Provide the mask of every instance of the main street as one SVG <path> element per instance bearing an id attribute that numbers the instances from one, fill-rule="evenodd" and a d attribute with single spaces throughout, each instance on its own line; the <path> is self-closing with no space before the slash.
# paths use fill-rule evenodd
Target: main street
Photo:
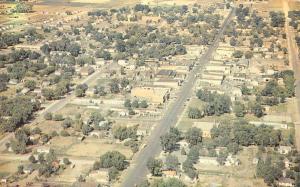
<path id="1" fill-rule="evenodd" d="M 283 6 L 283 8 L 286 18 L 285 28 L 287 36 L 287 40 L 289 56 L 289 62 L 291 65 L 295 75 L 296 81 L 295 89 L 296 95 L 296 99 L 295 108 L 297 115 L 295 115 L 295 141 L 297 150 L 300 151 L 300 79 L 299 81 L 300 73 L 300 66 L 298 58 L 298 48 L 295 41 L 295 35 L 294 31 L 289 25 L 288 13 L 290 9 L 289 8 L 289 1 L 282 0 Z"/>
<path id="2" fill-rule="evenodd" d="M 132 187 L 138 184 L 144 180 L 148 172 L 147 169 L 147 162 L 149 158 L 153 157 L 158 154 L 161 150 L 160 142 L 160 138 L 163 134 L 167 133 L 171 126 L 174 126 L 177 122 L 184 109 L 184 105 L 188 98 L 191 97 L 194 86 L 197 78 L 196 76 L 199 72 L 203 71 L 203 66 L 195 66 L 188 76 L 186 82 L 181 89 L 176 100 L 169 110 L 167 110 L 165 115 L 156 127 L 155 127 L 146 141 L 146 147 L 136 154 L 131 164 L 130 168 L 127 169 L 126 174 L 121 184 L 122 187 Z M 234 14 L 234 10 L 233 8 L 221 26 L 220 30 L 214 41 L 200 59 L 201 64 L 204 65 L 208 63 L 212 54 L 218 46 L 220 38 L 221 38 L 226 27 Z"/>

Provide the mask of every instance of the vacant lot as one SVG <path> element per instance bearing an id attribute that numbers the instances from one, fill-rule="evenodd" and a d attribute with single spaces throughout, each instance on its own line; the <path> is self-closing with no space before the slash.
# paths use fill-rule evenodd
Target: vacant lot
<path id="1" fill-rule="evenodd" d="M 121 144 L 115 144 L 108 142 L 110 141 L 104 140 L 91 138 L 85 140 L 81 143 L 76 144 L 72 144 L 68 149 L 67 148 L 65 154 L 69 156 L 77 156 L 82 157 L 89 156 L 98 157 L 107 152 L 108 151 L 117 150 L 123 154 L 128 158 L 130 158 L 132 154 L 132 152 L 129 148 L 124 146 Z"/>
<path id="2" fill-rule="evenodd" d="M 6 176 L 13 173 L 17 171 L 17 166 L 18 168 L 19 163 L 15 161 L 0 161 L 0 177 L 5 176 Z"/>

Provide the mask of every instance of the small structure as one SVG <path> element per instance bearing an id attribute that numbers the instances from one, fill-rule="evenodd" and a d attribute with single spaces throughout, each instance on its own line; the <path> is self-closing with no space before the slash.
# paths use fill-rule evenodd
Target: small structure
<path id="1" fill-rule="evenodd" d="M 257 165 L 259 160 L 258 158 L 253 158 L 252 163 L 255 165 Z"/>
<path id="2" fill-rule="evenodd" d="M 278 151 L 280 154 L 287 154 L 292 151 L 292 147 L 290 146 L 279 146 Z"/>
<path id="3" fill-rule="evenodd" d="M 278 182 L 278 186 L 285 187 L 291 187 L 295 186 L 295 181 L 292 179 L 283 177 L 279 179 Z"/>

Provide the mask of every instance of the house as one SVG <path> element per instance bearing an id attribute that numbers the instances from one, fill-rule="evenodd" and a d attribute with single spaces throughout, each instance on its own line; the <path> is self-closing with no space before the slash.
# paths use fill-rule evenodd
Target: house
<path id="1" fill-rule="evenodd" d="M 171 177 L 175 178 L 173 177 L 178 178 L 177 173 L 177 171 L 176 170 L 168 169 L 162 169 L 162 175 L 165 177 Z"/>
<path id="2" fill-rule="evenodd" d="M 283 187 L 291 187 L 295 186 L 295 181 L 292 179 L 283 177 L 279 179 L 278 180 L 278 186 Z"/>
<path id="3" fill-rule="evenodd" d="M 30 135 L 29 138 L 30 141 L 33 142 L 38 142 L 40 139 L 40 135 L 38 134 L 33 134 L 35 135 Z"/>
<path id="4" fill-rule="evenodd" d="M 143 86 L 141 87 L 136 87 L 131 90 L 131 96 L 133 97 L 142 98 L 150 101 L 155 104 L 160 104 L 164 103 L 168 100 L 170 92 L 170 88 L 161 87 L 155 86 Z"/>
<path id="5" fill-rule="evenodd" d="M 34 92 L 37 96 L 41 96 L 42 92 L 43 91 L 39 88 L 37 88 L 33 90 L 33 94 Z"/>
<path id="6" fill-rule="evenodd" d="M 201 156 L 199 159 L 199 160 L 198 164 L 195 165 L 196 168 L 201 168 L 201 166 L 199 166 L 199 164 L 211 165 L 218 166 L 219 164 L 217 160 L 217 157 L 209 157 Z"/>
<path id="7" fill-rule="evenodd" d="M 5 178 L 2 178 L 0 183 L 3 183 L 6 184 L 8 180 L 5 176 Z"/>
<path id="8" fill-rule="evenodd" d="M 42 87 L 46 87 L 50 86 L 51 82 L 49 81 L 43 81 L 42 83 Z"/>
<path id="9" fill-rule="evenodd" d="M 128 65 L 128 61 L 126 60 L 118 60 L 118 62 L 117 62 L 119 65 L 124 67 Z"/>
<path id="10" fill-rule="evenodd" d="M 31 90 L 28 88 L 24 88 L 21 90 L 21 94 L 25 95 L 26 94 Z"/>
<path id="11" fill-rule="evenodd" d="M 31 164 L 27 164 L 29 165 L 25 165 L 23 169 L 23 172 L 26 174 L 31 174 L 34 170 L 33 165 Z"/>
<path id="12" fill-rule="evenodd" d="M 278 151 L 280 154 L 287 154 L 292 151 L 292 147 L 290 146 L 279 146 Z"/>
<path id="13" fill-rule="evenodd" d="M 87 76 L 92 74 L 93 72 L 94 74 L 94 68 L 93 68 L 90 66 L 86 66 L 80 69 L 80 74 L 83 76 Z"/>
<path id="14" fill-rule="evenodd" d="M 176 71 L 163 69 L 161 70 L 159 70 L 159 71 L 156 75 L 157 78 L 164 78 L 175 77 L 176 75 Z"/>
<path id="15" fill-rule="evenodd" d="M 20 82 L 16 79 L 10 79 L 8 83 L 8 84 L 13 85 L 19 84 L 17 83 Z"/>
<path id="16" fill-rule="evenodd" d="M 90 131 L 89 136 L 100 138 L 102 138 L 100 137 L 104 134 L 100 131 L 95 131 L 95 130 L 91 132 Z"/>
<path id="17" fill-rule="evenodd" d="M 231 67 L 227 65 L 223 65 L 210 63 L 211 64 L 209 64 L 205 67 L 207 71 L 221 71 L 225 73 L 225 74 L 229 74 L 230 72 Z"/>
<path id="18" fill-rule="evenodd" d="M 38 148 L 37 149 L 37 153 L 49 153 L 50 152 L 50 148 L 48 147 L 42 146 Z"/>

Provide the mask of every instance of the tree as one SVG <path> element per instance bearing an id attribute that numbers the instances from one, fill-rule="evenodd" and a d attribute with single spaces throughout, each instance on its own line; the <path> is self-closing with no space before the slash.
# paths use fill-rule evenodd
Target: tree
<path id="1" fill-rule="evenodd" d="M 32 11 L 32 9 L 33 5 L 29 4 L 21 3 L 17 3 L 16 7 L 14 8 L 14 12 L 19 13 L 28 13 Z"/>
<path id="2" fill-rule="evenodd" d="M 242 85 L 241 90 L 242 94 L 245 95 L 251 95 L 251 89 L 248 88 L 244 85 Z"/>
<path id="3" fill-rule="evenodd" d="M 237 45 L 237 41 L 233 36 L 230 40 L 230 45 L 232 46 L 236 46 Z"/>
<path id="4" fill-rule="evenodd" d="M 40 153 L 38 156 L 38 162 L 41 164 L 45 162 L 44 153 Z"/>
<path id="5" fill-rule="evenodd" d="M 231 55 L 235 58 L 242 58 L 243 54 L 243 52 L 239 50 L 238 50 L 234 51 L 235 52 Z"/>
<path id="6" fill-rule="evenodd" d="M 0 74 L 0 92 L 6 90 L 8 81 L 9 81 L 9 76 L 7 74 L 1 73 Z"/>
<path id="7" fill-rule="evenodd" d="M 82 127 L 82 132 L 84 135 L 88 135 L 93 129 L 89 124 L 83 124 Z"/>
<path id="8" fill-rule="evenodd" d="M 253 57 L 253 53 L 251 51 L 247 51 L 246 53 L 245 51 L 245 58 L 247 59 L 251 59 Z"/>
<path id="9" fill-rule="evenodd" d="M 18 141 L 12 140 L 10 144 L 13 151 L 17 154 L 22 154 L 26 153 L 26 144 L 24 142 L 20 142 Z"/>
<path id="10" fill-rule="evenodd" d="M 57 161 L 57 156 L 53 149 L 50 149 L 48 154 L 46 154 L 46 158 L 45 159 L 48 164 L 51 164 L 55 161 Z"/>
<path id="11" fill-rule="evenodd" d="M 185 135 L 185 138 L 190 145 L 191 147 L 195 145 L 196 145 L 202 141 L 202 130 L 196 127 L 193 127 L 189 129 L 188 130 Z"/>
<path id="12" fill-rule="evenodd" d="M 147 167 L 150 172 L 153 176 L 161 176 L 162 174 L 161 170 L 163 165 L 163 164 L 161 160 L 153 159 L 155 158 L 150 158 L 147 163 Z"/>
<path id="13" fill-rule="evenodd" d="M 98 125 L 99 125 L 100 122 L 105 120 L 101 113 L 99 112 L 93 112 L 89 118 L 87 123 L 89 124 Z"/>
<path id="14" fill-rule="evenodd" d="M 61 136 L 66 137 L 71 135 L 67 132 L 69 131 L 64 130 L 63 129 L 60 133 Z"/>
<path id="15" fill-rule="evenodd" d="M 41 134 L 42 131 L 41 130 L 39 127 L 34 127 L 36 128 L 32 129 L 31 134 L 35 135 L 36 134 Z"/>
<path id="16" fill-rule="evenodd" d="M 139 107 L 142 108 L 147 108 L 148 106 L 148 104 L 146 100 L 142 100 L 139 104 Z"/>
<path id="17" fill-rule="evenodd" d="M 170 179 L 162 180 L 164 179 L 154 180 L 154 181 L 152 185 L 150 186 L 153 187 L 186 187 L 186 186 L 183 182 L 176 178 L 168 178 Z"/>
<path id="18" fill-rule="evenodd" d="M 36 82 L 33 80 L 27 80 L 24 84 L 25 87 L 31 90 L 31 91 L 35 89 L 36 85 Z"/>
<path id="19" fill-rule="evenodd" d="M 119 93 L 120 91 L 119 85 L 119 81 L 115 79 L 114 78 L 110 84 L 110 91 L 113 93 Z"/>
<path id="20" fill-rule="evenodd" d="M 66 129 L 72 126 L 73 122 L 73 120 L 72 119 L 68 117 L 69 118 L 64 119 L 64 120 L 62 124 L 63 128 Z"/>
<path id="21" fill-rule="evenodd" d="M 199 148 L 197 146 L 193 146 L 192 148 L 191 146 L 189 153 L 188 152 L 187 158 L 194 163 L 197 163 L 199 159 Z"/>
<path id="22" fill-rule="evenodd" d="M 257 103 L 251 108 L 252 114 L 253 112 L 255 116 L 259 118 L 263 116 L 264 115 L 263 108 L 259 103 Z"/>
<path id="23" fill-rule="evenodd" d="M 217 158 L 217 162 L 221 165 L 224 165 L 226 160 L 228 156 L 228 152 L 224 151 L 221 151 L 218 156 Z"/>
<path id="24" fill-rule="evenodd" d="M 76 97 L 81 97 L 85 96 L 85 93 L 88 88 L 89 87 L 85 84 L 80 84 L 78 85 L 77 85 L 75 89 L 75 93 Z"/>
<path id="25" fill-rule="evenodd" d="M 96 57 L 99 58 L 103 58 L 105 60 L 111 60 L 112 58 L 110 52 L 102 50 L 97 50 L 95 54 Z"/>
<path id="26" fill-rule="evenodd" d="M 119 171 L 114 167 L 110 167 L 112 168 L 109 168 L 108 175 L 109 177 L 109 181 L 113 181 L 114 180 L 118 177 L 119 173 Z"/>
<path id="27" fill-rule="evenodd" d="M 126 99 L 124 103 L 124 107 L 129 108 L 131 107 L 131 103 L 130 99 Z"/>
<path id="28" fill-rule="evenodd" d="M 29 158 L 29 161 L 32 163 L 36 163 L 37 162 L 34 156 L 32 154 Z"/>
<path id="29" fill-rule="evenodd" d="M 176 144 L 180 139 L 180 131 L 176 128 L 171 128 L 169 132 L 164 135 L 160 137 L 161 143 L 163 150 L 167 152 L 171 152 L 176 148 Z"/>
<path id="30" fill-rule="evenodd" d="M 237 154 L 240 149 L 239 145 L 236 143 L 234 142 L 227 145 L 227 147 L 228 152 L 229 152 L 235 155 L 236 154 Z"/>
<path id="31" fill-rule="evenodd" d="M 284 27 L 285 21 L 285 17 L 283 12 L 278 12 L 272 11 L 270 12 L 271 22 L 271 26 L 276 27 Z"/>
<path id="32" fill-rule="evenodd" d="M 131 104 L 131 107 L 134 108 L 138 108 L 139 106 L 138 100 L 134 100 Z"/>
<path id="33" fill-rule="evenodd" d="M 201 112 L 198 108 L 191 107 L 190 109 L 189 107 L 188 116 L 189 118 L 194 119 L 198 119 L 202 117 Z"/>
<path id="34" fill-rule="evenodd" d="M 187 158 L 183 163 L 182 166 L 184 173 L 186 173 L 188 177 L 191 177 L 189 178 L 193 179 L 197 177 L 197 173 L 196 170 L 193 165 L 193 161 L 191 161 L 191 160 Z"/>
<path id="35" fill-rule="evenodd" d="M 112 131 L 113 136 L 118 139 L 122 141 L 128 138 L 135 139 L 136 137 L 137 130 L 137 126 L 130 127 L 118 126 L 116 127 L 114 127 Z"/>
<path id="36" fill-rule="evenodd" d="M 53 120 L 56 121 L 63 121 L 64 119 L 63 115 L 59 114 L 55 114 L 53 117 Z"/>
<path id="37" fill-rule="evenodd" d="M 238 102 L 235 102 L 234 109 L 233 109 L 236 116 L 239 117 L 244 117 L 245 113 L 246 113 L 244 104 L 240 102 L 236 101 Z"/>
<path id="38" fill-rule="evenodd" d="M 168 168 L 166 169 L 177 170 L 180 163 L 179 162 L 177 157 L 170 154 L 166 157 L 165 166 Z"/>
<path id="39" fill-rule="evenodd" d="M 107 152 L 101 156 L 100 157 L 100 166 L 103 168 L 109 168 L 114 167 L 119 170 L 122 170 L 126 168 L 127 164 L 125 160 L 126 160 L 126 157 L 124 155 L 117 151 L 109 151 Z"/>
<path id="40" fill-rule="evenodd" d="M 24 166 L 23 165 L 19 165 L 17 171 L 18 174 L 23 174 L 24 172 Z"/>
<path id="41" fill-rule="evenodd" d="M 67 158 L 63 158 L 63 163 L 66 165 L 70 165 L 71 163 L 69 159 Z"/>
<path id="42" fill-rule="evenodd" d="M 45 113 L 44 118 L 44 119 L 48 120 L 52 120 L 52 113 L 49 112 Z"/>

